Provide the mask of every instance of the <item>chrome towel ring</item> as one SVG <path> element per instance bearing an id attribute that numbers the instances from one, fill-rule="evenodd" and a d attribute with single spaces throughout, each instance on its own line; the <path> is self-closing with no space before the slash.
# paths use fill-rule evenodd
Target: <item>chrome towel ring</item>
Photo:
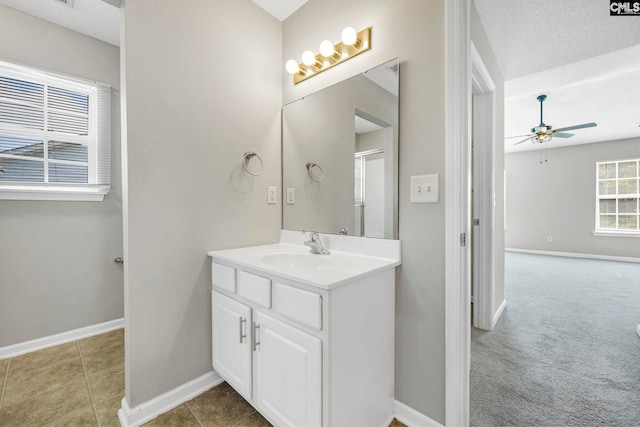
<path id="1" fill-rule="evenodd" d="M 258 176 L 262 174 L 264 166 L 262 160 L 260 156 L 254 152 L 245 152 L 243 156 L 243 167 L 246 172 L 253 176 Z M 249 167 L 250 162 L 255 156 L 259 162 L 259 167 L 253 169 Z"/>
<path id="2" fill-rule="evenodd" d="M 312 162 L 308 162 L 306 165 L 307 171 L 310 178 L 315 182 L 319 183 L 323 181 L 324 177 L 324 173 L 321 167 L 317 164 Z M 317 169 L 314 173 L 314 168 Z"/>

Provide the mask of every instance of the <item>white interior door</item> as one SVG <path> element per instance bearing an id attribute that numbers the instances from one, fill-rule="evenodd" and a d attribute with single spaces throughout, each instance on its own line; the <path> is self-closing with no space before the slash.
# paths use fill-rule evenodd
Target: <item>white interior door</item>
<path id="1" fill-rule="evenodd" d="M 495 87 L 475 48 L 472 45 L 472 105 L 473 177 L 473 222 L 472 226 L 473 268 L 473 325 L 478 328 L 492 331 L 495 321 L 494 316 L 495 312 L 494 255 L 493 237 L 494 233 L 495 205 L 494 147 L 495 141 Z"/>
<path id="2" fill-rule="evenodd" d="M 257 342 L 255 355 L 256 359 L 256 394 L 258 406 L 279 426 L 292 426 L 319 427 L 322 423 L 322 340 L 283 323 L 263 313 L 258 313 L 256 321 L 259 327 L 255 338 Z"/>
<path id="3" fill-rule="evenodd" d="M 213 313 L 212 320 L 213 342 L 212 346 L 213 356 L 213 369 L 221 376 L 244 397 L 249 400 L 252 398 L 252 384 L 251 380 L 252 372 L 250 328 L 251 322 L 251 308 L 231 299 L 213 290 L 212 295 L 212 309 Z"/>

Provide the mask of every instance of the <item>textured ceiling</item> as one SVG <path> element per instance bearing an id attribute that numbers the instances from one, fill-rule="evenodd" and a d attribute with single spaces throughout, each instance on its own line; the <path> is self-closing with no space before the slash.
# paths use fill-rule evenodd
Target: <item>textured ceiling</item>
<path id="1" fill-rule="evenodd" d="M 55 0 L 0 0 L 0 4 L 9 7 L 97 39 L 116 46 L 120 45 L 119 32 L 120 10 L 113 6 L 117 1 L 112 0 L 75 0 L 73 9 Z"/>
<path id="2" fill-rule="evenodd" d="M 609 1 L 605 0 L 473 0 L 505 80 L 511 79 L 589 58 L 631 46 L 640 44 L 640 16 L 609 16 Z"/>

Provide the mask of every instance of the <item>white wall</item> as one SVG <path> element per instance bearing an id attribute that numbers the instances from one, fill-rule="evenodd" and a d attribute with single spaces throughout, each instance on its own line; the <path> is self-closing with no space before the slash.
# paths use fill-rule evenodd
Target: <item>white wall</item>
<path id="1" fill-rule="evenodd" d="M 123 287 L 122 266 L 114 263 L 112 259 L 122 255 L 122 211 L 120 169 L 120 135 L 118 105 L 119 77 L 119 48 L 3 6 L 0 6 L 0 27 L 3 35 L 0 39 L 0 60 L 106 83 L 114 88 L 112 120 L 111 174 L 112 180 L 111 191 L 102 202 L 74 202 L 0 201 L 0 347 L 50 335 L 123 317 Z"/>
<path id="2" fill-rule="evenodd" d="M 209 250 L 277 242 L 281 223 L 281 206 L 266 204 L 267 185 L 280 186 L 280 117 L 282 86 L 281 45 L 282 25 L 249 0 L 192 0 L 185 2 L 166 0 L 138 0 L 126 2 L 124 52 L 127 110 L 126 151 L 127 195 L 125 199 L 125 226 L 129 239 L 125 240 L 126 352 L 125 370 L 127 402 L 133 407 L 211 370 L 210 261 L 206 254 Z M 242 170 L 241 161 L 245 151 L 256 151 L 264 160 L 264 173 L 258 177 L 251 177 Z"/>
<path id="3" fill-rule="evenodd" d="M 596 162 L 640 157 L 640 138 L 588 144 L 540 151 L 530 151 L 506 155 L 507 183 L 507 223 L 506 244 L 507 248 L 640 258 L 640 239 L 620 237 L 596 237 L 592 235 L 595 227 Z M 547 242 L 547 236 L 553 236 L 553 242 Z"/>
<path id="4" fill-rule="evenodd" d="M 400 57 L 399 194 L 399 231 L 402 242 L 402 265 L 397 271 L 396 319 L 396 399 L 442 423 L 445 415 L 444 277 L 444 160 L 444 0 L 353 0 L 346 2 L 339 0 L 310 0 L 284 22 L 282 69 L 287 59 L 296 58 L 306 49 L 317 50 L 320 42 L 327 38 L 337 43 L 344 26 L 352 26 L 358 30 L 372 26 L 372 49 L 336 67 L 294 86 L 290 75 L 283 76 L 283 101 L 287 103 L 343 80 L 395 57 Z M 409 176 L 435 173 L 441 176 L 440 202 L 436 204 L 409 204 Z"/>

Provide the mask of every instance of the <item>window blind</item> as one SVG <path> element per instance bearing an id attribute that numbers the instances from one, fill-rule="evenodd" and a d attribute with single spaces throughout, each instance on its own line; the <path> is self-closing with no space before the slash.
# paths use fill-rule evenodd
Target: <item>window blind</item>
<path id="1" fill-rule="evenodd" d="M 14 183 L 60 185 L 110 185 L 110 134 L 111 88 L 107 85 L 52 74 L 16 65 L 0 62 L 0 183 Z"/>

